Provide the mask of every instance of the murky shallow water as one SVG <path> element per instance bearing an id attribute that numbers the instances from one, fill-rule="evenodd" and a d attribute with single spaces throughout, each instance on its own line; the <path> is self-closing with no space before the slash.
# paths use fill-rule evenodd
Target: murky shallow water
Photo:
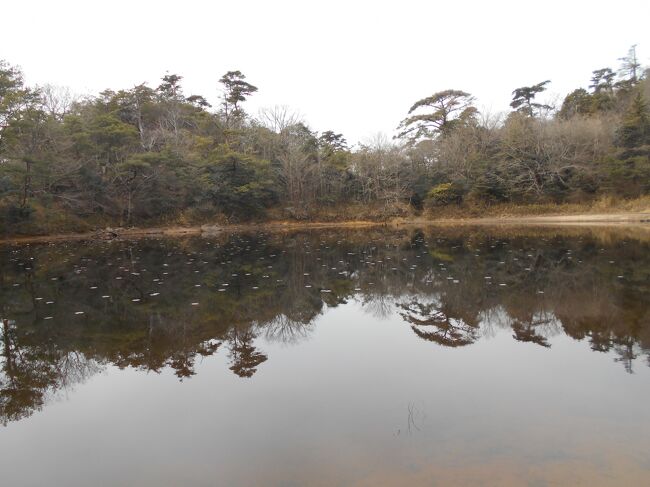
<path id="1" fill-rule="evenodd" d="M 226 235 L 213 238 L 39 245 L 0 248 L 2 343 L 0 386 L 0 467 L 4 486 L 109 486 L 498 485 L 648 485 L 650 477 L 650 245 L 642 239 L 536 230 L 512 231 L 426 229 L 422 231 L 327 231 L 291 234 Z"/>

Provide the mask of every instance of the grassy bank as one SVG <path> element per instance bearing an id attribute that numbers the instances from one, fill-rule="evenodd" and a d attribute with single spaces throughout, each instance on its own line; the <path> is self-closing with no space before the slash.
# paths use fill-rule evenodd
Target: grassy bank
<path id="1" fill-rule="evenodd" d="M 644 223 L 650 221 L 650 196 L 631 200 L 619 200 L 612 198 L 603 198 L 589 203 L 571 204 L 543 204 L 525 205 L 503 204 L 489 206 L 469 205 L 451 205 L 418 210 L 407 204 L 383 205 L 341 205 L 307 209 L 297 216 L 292 209 L 272 209 L 254 219 L 243 221 L 228 219 L 224 215 L 207 213 L 194 210 L 185 212 L 170 218 L 141 222 L 127 227 L 121 226 L 118 221 L 94 216 L 87 219 L 68 217 L 63 212 L 39 208 L 27 223 L 1 235 L 0 241 L 9 242 L 47 241 L 57 239 L 130 237 L 156 235 L 184 235 L 213 233 L 225 230 L 240 231 L 258 228 L 291 230 L 298 229 L 337 227 L 362 227 L 387 224 L 394 225 L 411 225 L 442 224 L 449 225 L 472 224 L 588 224 Z"/>

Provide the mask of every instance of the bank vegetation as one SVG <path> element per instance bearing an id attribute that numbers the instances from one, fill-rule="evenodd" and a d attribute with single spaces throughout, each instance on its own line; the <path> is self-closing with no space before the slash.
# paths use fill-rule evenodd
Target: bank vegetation
<path id="1" fill-rule="evenodd" d="M 203 96 L 184 92 L 182 75 L 166 74 L 157 86 L 141 85 L 116 91 L 108 89 L 94 96 L 77 97 L 66 89 L 53 86 L 27 87 L 20 68 L 0 61 L 0 233 L 7 235 L 31 235 L 89 230 L 111 226 L 140 226 L 222 224 L 276 220 L 306 221 L 381 220 L 412 217 L 431 218 L 580 211 L 647 210 L 650 188 L 650 79 L 632 47 L 617 69 L 603 68 L 593 71 L 589 85 L 569 93 L 557 107 L 541 100 L 551 81 L 547 80 L 512 90 L 511 112 L 497 115 L 479 112 L 474 96 L 458 89 L 443 90 L 413 103 L 392 139 L 381 135 L 351 148 L 343 135 L 334 130 L 316 131 L 286 107 L 271 107 L 253 115 L 245 110 L 246 101 L 259 90 L 240 71 L 228 71 L 219 81 L 220 103 L 213 108 Z"/>

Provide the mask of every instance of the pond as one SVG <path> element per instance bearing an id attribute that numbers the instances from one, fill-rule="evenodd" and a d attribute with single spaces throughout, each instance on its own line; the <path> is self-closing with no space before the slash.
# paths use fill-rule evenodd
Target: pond
<path id="1" fill-rule="evenodd" d="M 0 468 L 4 486 L 196 486 L 643 485 L 650 485 L 650 237 L 618 230 L 447 228 L 428 227 L 421 229 L 323 230 L 306 232 L 225 234 L 209 237 L 39 244 L 0 247 L 0 424 Z"/>

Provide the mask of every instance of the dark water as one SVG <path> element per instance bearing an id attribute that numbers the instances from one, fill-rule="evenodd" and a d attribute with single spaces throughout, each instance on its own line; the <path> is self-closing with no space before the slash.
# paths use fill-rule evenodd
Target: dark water
<path id="1" fill-rule="evenodd" d="M 207 239 L 145 240 L 0 247 L 0 317 L 2 324 L 0 388 L 0 472 L 3 486 L 186 486 L 579 485 L 650 485 L 650 243 L 635 236 L 532 230 L 501 231 L 428 229 L 396 231 L 327 231 L 293 234 L 226 235 Z"/>

